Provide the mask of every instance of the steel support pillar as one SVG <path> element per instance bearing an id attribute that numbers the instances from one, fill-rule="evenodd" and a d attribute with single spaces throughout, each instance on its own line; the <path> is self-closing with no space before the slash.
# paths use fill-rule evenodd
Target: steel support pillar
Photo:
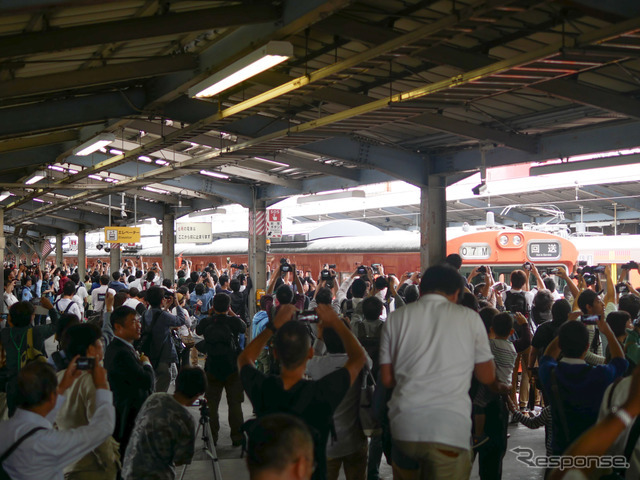
<path id="1" fill-rule="evenodd" d="M 109 275 L 116 271 L 120 269 L 121 263 L 121 249 L 120 244 L 110 244 L 110 264 Z"/>
<path id="2" fill-rule="evenodd" d="M 266 204 L 264 200 L 259 200 L 254 198 L 252 207 L 249 211 L 249 270 L 253 285 L 254 291 L 250 293 L 249 304 L 251 318 L 257 312 L 258 292 L 266 290 L 267 279 L 266 272 L 267 259 L 266 228 Z"/>
<path id="3" fill-rule="evenodd" d="M 444 176 L 438 175 L 429 175 L 428 180 L 428 186 L 421 188 L 420 216 L 420 252 L 421 270 L 423 271 L 430 266 L 443 262 L 446 256 L 446 180 Z"/>
<path id="4" fill-rule="evenodd" d="M 57 234 L 55 238 L 56 238 L 56 248 L 55 252 L 56 264 L 57 267 L 61 267 L 63 263 L 63 235 L 61 234 Z"/>
<path id="5" fill-rule="evenodd" d="M 163 278 L 169 278 L 173 283 L 175 279 L 175 214 L 165 212 L 163 217 L 162 232 L 162 266 Z"/>
<path id="6" fill-rule="evenodd" d="M 81 281 L 83 281 L 86 273 L 86 234 L 85 230 L 80 230 L 77 235 L 78 237 L 77 247 L 78 249 L 78 273 Z"/>

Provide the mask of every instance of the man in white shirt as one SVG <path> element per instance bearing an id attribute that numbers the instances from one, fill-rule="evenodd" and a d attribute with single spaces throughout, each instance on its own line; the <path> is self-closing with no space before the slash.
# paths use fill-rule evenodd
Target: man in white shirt
<path id="1" fill-rule="evenodd" d="M 80 299 L 75 295 L 76 285 L 72 280 L 68 280 L 63 287 L 62 297 L 55 301 L 54 306 L 60 314 L 72 314 L 77 316 L 80 321 L 83 321 L 84 317 L 84 312 L 80 305 Z"/>
<path id="2" fill-rule="evenodd" d="M 142 289 L 142 278 L 143 274 L 142 270 L 137 270 L 135 273 L 135 280 L 130 283 L 128 285 L 131 290 L 131 288 L 135 288 L 141 291 Z"/>
<path id="3" fill-rule="evenodd" d="M 444 265 L 432 266 L 425 272 L 420 285 L 422 296 L 419 300 L 393 312 L 383 327 L 380 350 L 380 373 L 383 384 L 388 388 L 395 387 L 389 405 L 389 415 L 394 445 L 409 462 L 401 465 L 394 463 L 394 469 L 402 480 L 424 477 L 456 480 L 468 478 L 471 470 L 471 401 L 468 394 L 473 373 L 481 383 L 498 388 L 493 357 L 489 345 L 487 333 L 477 312 L 456 304 L 464 286 L 464 280 L 454 268 Z"/>
<path id="4" fill-rule="evenodd" d="M 100 287 L 93 289 L 91 293 L 92 297 L 92 304 L 94 313 L 100 313 L 104 311 L 105 300 L 107 292 L 108 292 L 115 296 L 116 293 L 115 290 L 108 287 L 109 281 L 109 275 L 100 275 Z"/>
<path id="5" fill-rule="evenodd" d="M 24 441 L 3 461 L 3 467 L 10 477 L 17 480 L 38 478 L 56 480 L 62 480 L 64 467 L 78 460 L 104 442 L 111 434 L 115 426 L 115 412 L 112 395 L 109 388 L 105 369 L 98 364 L 94 366 L 92 373 L 96 390 L 95 411 L 88 425 L 70 430 L 62 431 L 54 429 L 51 423 L 65 400 L 64 393 L 78 377 L 81 372 L 77 370 L 74 358 L 59 385 L 53 367 L 43 362 L 34 362 L 23 368 L 18 376 L 18 388 L 23 401 L 12 418 L 0 424 L 0 455 L 4 454 L 17 442 L 24 437 Z M 39 429 L 27 436 L 35 428 Z"/>

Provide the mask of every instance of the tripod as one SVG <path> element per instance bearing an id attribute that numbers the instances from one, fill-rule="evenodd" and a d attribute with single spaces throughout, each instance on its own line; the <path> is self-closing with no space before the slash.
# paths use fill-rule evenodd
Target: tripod
<path id="1" fill-rule="evenodd" d="M 222 474 L 221 474 L 217 452 L 211 438 L 212 438 L 209 421 L 209 411 L 206 399 L 199 399 L 200 413 L 200 417 L 196 433 L 196 439 L 202 428 L 202 436 L 203 444 L 202 451 L 211 459 L 213 471 L 213 476 L 214 480 L 222 480 Z M 185 465 L 185 467 L 179 480 L 183 480 L 189 465 Z"/>

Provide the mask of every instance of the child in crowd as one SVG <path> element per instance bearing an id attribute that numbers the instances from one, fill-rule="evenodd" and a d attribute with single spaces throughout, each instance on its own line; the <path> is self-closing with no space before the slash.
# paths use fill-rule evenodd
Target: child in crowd
<path id="1" fill-rule="evenodd" d="M 517 355 L 515 347 L 509 338 L 514 332 L 514 319 L 511 313 L 505 312 L 494 315 L 491 325 L 489 336 L 490 347 L 493 354 L 496 367 L 496 377 L 499 382 L 510 385 L 512 381 L 512 375 Z M 495 398 L 497 394 L 493 392 L 485 385 L 481 385 L 476 394 L 473 401 L 474 426 L 473 447 L 476 448 L 490 440 L 485 434 L 484 430 L 486 418 L 485 413 L 486 406 Z"/>

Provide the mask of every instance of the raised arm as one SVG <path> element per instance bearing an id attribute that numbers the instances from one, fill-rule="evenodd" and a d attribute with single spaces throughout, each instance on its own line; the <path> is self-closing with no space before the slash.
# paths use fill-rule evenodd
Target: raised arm
<path id="1" fill-rule="evenodd" d="M 320 321 L 318 327 L 320 331 L 326 328 L 330 328 L 334 329 L 342 341 L 345 348 L 348 359 L 344 367 L 349 371 L 351 380 L 350 384 L 354 384 L 366 362 L 366 354 L 362 346 L 350 330 L 340 319 L 333 309 L 329 305 L 319 304 L 316 310 Z"/>

